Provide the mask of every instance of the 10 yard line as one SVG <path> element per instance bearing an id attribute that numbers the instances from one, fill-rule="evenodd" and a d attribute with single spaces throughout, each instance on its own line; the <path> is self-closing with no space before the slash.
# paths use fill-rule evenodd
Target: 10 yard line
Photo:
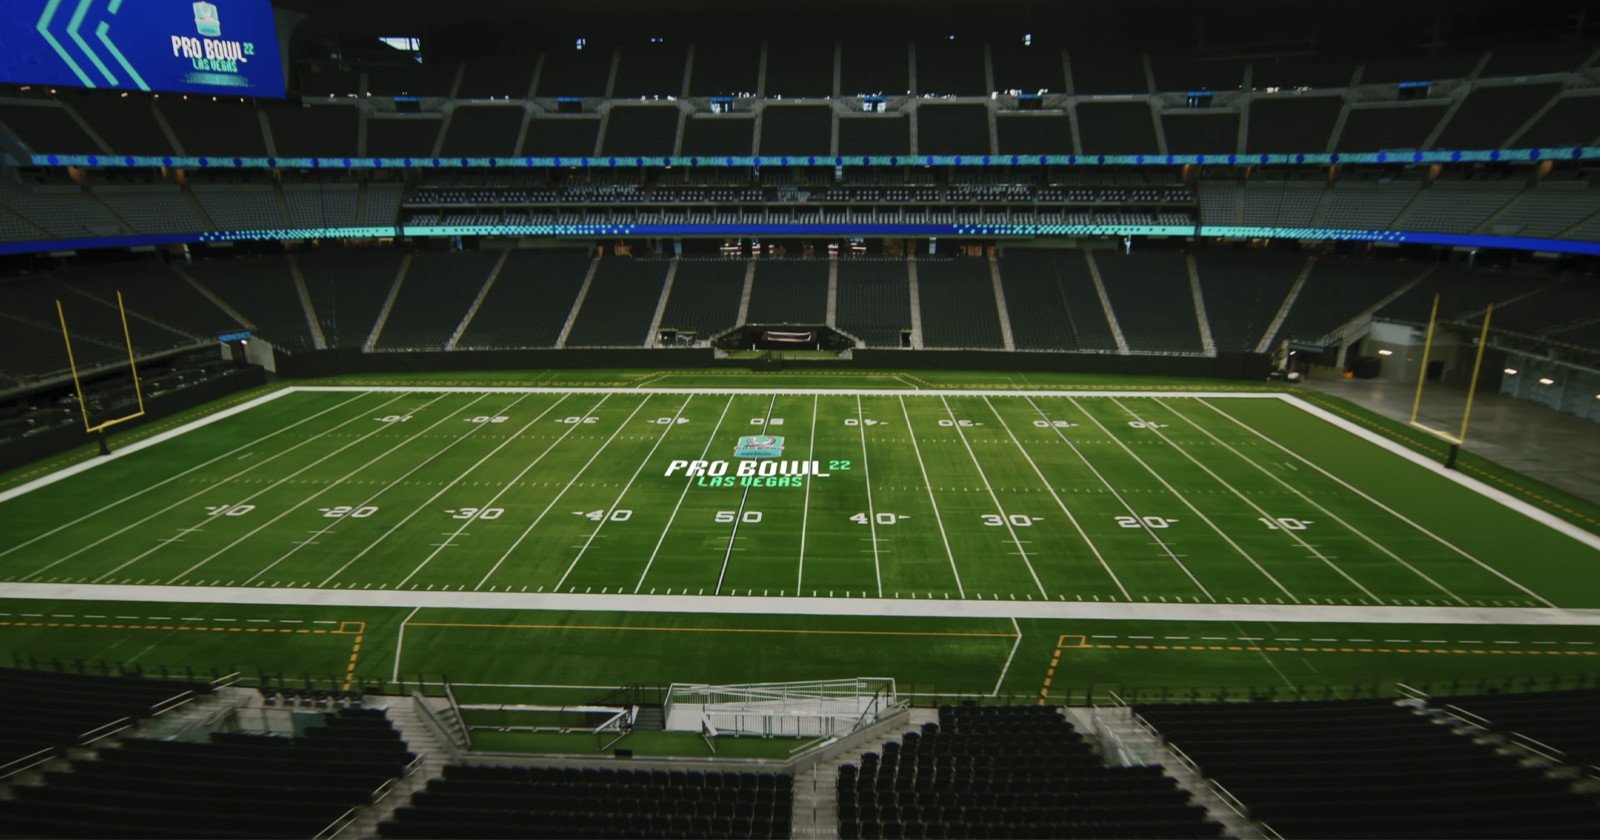
<path id="1" fill-rule="evenodd" d="M 929 499 L 945 551 L 949 560 L 960 597 L 965 598 L 964 588 L 960 576 L 935 498 L 925 464 L 920 453 L 920 446 L 915 435 L 911 432 L 912 424 L 904 397 L 898 397 L 908 432 L 918 464 L 923 483 Z"/>
<path id="2" fill-rule="evenodd" d="M 953 412 L 947 398 L 941 395 L 940 397 L 952 424 L 970 457 L 998 513 L 1031 577 L 1044 598 L 1048 599 L 1048 594 L 1042 584 L 1017 534 L 985 473 Z"/>
<path id="3" fill-rule="evenodd" d="M 746 483 L 729 537 L 724 557 L 713 594 L 720 594 L 727 573 L 738 532 L 745 510 L 752 485 Z M 763 436 L 767 433 L 776 399 L 776 393 L 771 398 L 762 426 Z"/>
<path id="4" fill-rule="evenodd" d="M 647 561 L 634 590 L 635 594 L 639 592 L 672 527 L 690 488 L 694 482 L 694 478 L 686 478 L 683 489 L 664 528 Z M 734 398 L 731 394 L 714 427 L 698 460 L 705 460 L 714 442 Z"/>

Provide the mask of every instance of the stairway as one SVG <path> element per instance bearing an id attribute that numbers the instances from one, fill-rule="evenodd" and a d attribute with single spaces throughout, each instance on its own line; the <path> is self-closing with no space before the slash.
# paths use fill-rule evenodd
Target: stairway
<path id="1" fill-rule="evenodd" d="M 409 803 L 413 793 L 426 787 L 430 781 L 442 776 L 444 766 L 452 761 L 456 754 L 452 746 L 440 739 L 422 718 L 412 697 L 384 697 L 368 698 L 368 707 L 385 709 L 389 720 L 401 734 L 411 752 L 423 758 L 414 773 L 396 780 L 389 792 L 372 805 L 362 808 L 356 818 L 334 836 L 340 838 L 377 838 L 380 823 L 389 819 L 398 808 Z"/>
<path id="2" fill-rule="evenodd" d="M 640 705 L 633 721 L 633 729 L 641 731 L 665 731 L 665 717 L 664 708 L 659 705 Z"/>
<path id="3" fill-rule="evenodd" d="M 796 838 L 815 838 L 819 840 L 835 840 L 838 836 L 837 787 L 839 768 L 842 764 L 859 764 L 862 755 L 868 752 L 881 752 L 883 744 L 892 740 L 899 740 L 905 732 L 919 730 L 924 723 L 938 721 L 938 710 L 930 708 L 911 708 L 905 723 L 870 741 L 818 763 L 811 770 L 795 774 L 795 782 L 791 837 Z"/>

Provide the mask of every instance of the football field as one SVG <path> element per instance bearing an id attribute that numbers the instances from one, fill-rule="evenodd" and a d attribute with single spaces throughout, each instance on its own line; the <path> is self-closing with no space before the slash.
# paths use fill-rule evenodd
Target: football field
<path id="1" fill-rule="evenodd" d="M 348 674 L 393 678 L 428 668 L 483 687 L 612 687 L 644 673 L 660 681 L 836 678 L 876 672 L 979 694 L 1038 687 L 1038 673 L 1012 674 L 1016 657 L 1061 659 L 1060 646 L 1087 651 L 1091 637 L 1144 639 L 1142 622 L 1219 622 L 1229 638 L 1252 638 L 1238 621 L 1506 626 L 1600 607 L 1600 536 L 1435 464 L 1378 433 L 1292 395 L 1273 392 L 522 387 L 364 384 L 286 387 L 0 493 L 0 579 L 7 597 L 58 606 L 1 614 L 69 625 L 83 644 L 53 634 L 43 648 L 0 633 L 0 648 L 99 657 L 105 639 L 136 627 L 162 633 L 164 662 L 294 669 L 293 656 L 199 640 L 206 623 L 298 624 L 322 671 L 349 657 Z M 640 645 L 641 627 L 702 633 L 692 644 Z M 42 621 L 0 621 L 0 627 L 48 630 Z M 1324 638 L 1371 640 L 1346 628 Z M 479 653 L 520 650 L 511 660 Z"/>

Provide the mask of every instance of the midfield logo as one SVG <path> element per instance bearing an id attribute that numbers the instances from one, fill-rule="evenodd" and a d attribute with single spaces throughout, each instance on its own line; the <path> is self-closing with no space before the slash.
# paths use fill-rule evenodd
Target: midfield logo
<path id="1" fill-rule="evenodd" d="M 217 6 L 212 3 L 202 0 L 193 4 L 196 28 L 200 35 L 208 37 L 221 37 L 220 19 Z"/>
<path id="2" fill-rule="evenodd" d="M 758 435 L 740 437 L 734 450 L 734 456 L 738 458 L 774 458 L 779 457 L 783 454 L 784 436 L 774 436 Z"/>

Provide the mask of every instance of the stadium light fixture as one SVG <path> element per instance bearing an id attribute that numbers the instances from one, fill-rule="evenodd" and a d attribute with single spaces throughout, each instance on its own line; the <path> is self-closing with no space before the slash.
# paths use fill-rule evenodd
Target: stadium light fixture
<path id="1" fill-rule="evenodd" d="M 1388 356 L 1392 356 L 1394 351 L 1387 349 L 1381 349 L 1377 351 L 1379 356 L 1387 357 Z"/>
<path id="2" fill-rule="evenodd" d="M 1513 376 L 1518 374 L 1518 370 L 1513 368 L 1509 368 L 1504 369 L 1504 374 Z"/>
<path id="3" fill-rule="evenodd" d="M 1554 384 L 1554 380 L 1550 378 L 1541 378 L 1538 380 L 1539 384 L 1548 386 Z"/>

